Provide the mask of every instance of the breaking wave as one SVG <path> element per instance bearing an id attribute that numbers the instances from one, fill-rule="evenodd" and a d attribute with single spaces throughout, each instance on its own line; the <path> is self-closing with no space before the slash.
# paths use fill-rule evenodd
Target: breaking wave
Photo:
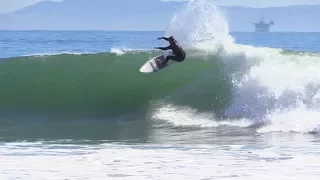
<path id="1" fill-rule="evenodd" d="M 118 117 L 128 116 L 133 119 L 138 111 L 142 114 L 151 113 L 152 118 L 156 120 L 164 120 L 176 126 L 186 126 L 215 127 L 222 125 L 248 127 L 258 124 L 263 124 L 263 128 L 259 125 L 258 132 L 271 132 L 275 131 L 286 132 L 320 133 L 320 97 L 317 93 L 320 89 L 320 58 L 318 54 L 302 54 L 291 52 L 284 52 L 280 49 L 264 48 L 235 44 L 233 39 L 229 34 L 227 21 L 222 12 L 210 0 L 192 0 L 180 11 L 176 13 L 166 31 L 166 35 L 174 35 L 187 50 L 188 58 L 182 63 L 176 63 L 160 72 L 149 74 L 140 74 L 139 69 L 146 60 L 159 54 L 157 51 L 112 49 L 110 53 L 90 54 L 63 54 L 19 57 L 0 60 L 0 95 L 1 119 L 19 114 L 32 116 L 80 117 L 111 119 Z"/>

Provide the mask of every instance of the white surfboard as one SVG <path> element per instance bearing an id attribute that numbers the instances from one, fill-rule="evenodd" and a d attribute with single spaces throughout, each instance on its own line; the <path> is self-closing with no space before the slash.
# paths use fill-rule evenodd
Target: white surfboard
<path id="1" fill-rule="evenodd" d="M 156 72 L 166 67 L 174 61 L 168 61 L 171 62 L 164 65 L 162 65 L 162 63 L 168 55 L 173 55 L 173 54 L 172 50 L 166 50 L 168 51 L 163 51 L 163 54 L 152 58 L 145 63 L 140 69 L 140 72 L 145 73 L 151 73 Z"/>

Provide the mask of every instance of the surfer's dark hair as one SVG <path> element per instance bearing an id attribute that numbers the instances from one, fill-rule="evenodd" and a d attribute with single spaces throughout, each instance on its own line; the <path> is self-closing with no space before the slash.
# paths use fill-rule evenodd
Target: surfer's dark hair
<path id="1" fill-rule="evenodd" d="M 170 35 L 169 40 L 175 43 L 177 42 L 173 36 L 171 36 Z"/>

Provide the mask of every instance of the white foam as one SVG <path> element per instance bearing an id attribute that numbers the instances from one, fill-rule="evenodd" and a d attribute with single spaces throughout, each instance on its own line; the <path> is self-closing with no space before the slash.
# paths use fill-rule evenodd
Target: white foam
<path id="1" fill-rule="evenodd" d="M 237 75 L 234 82 L 235 90 L 235 97 L 233 103 L 226 112 L 227 115 L 235 116 L 244 115 L 248 118 L 258 121 L 265 121 L 274 124 L 258 132 L 276 131 L 287 132 L 319 132 L 317 129 L 320 124 L 318 117 L 320 105 L 317 95 L 320 89 L 320 77 L 316 74 L 320 74 L 319 57 L 315 56 L 284 55 L 277 51 L 272 50 L 267 52 L 259 52 L 262 48 L 255 48 L 251 49 L 243 48 L 242 51 L 246 54 L 256 52 L 256 56 L 243 56 L 240 72 L 244 74 L 234 73 Z M 308 103 L 308 107 L 302 108 L 297 107 L 302 103 Z M 282 125 L 278 125 L 281 121 Z"/>
<path id="2" fill-rule="evenodd" d="M 251 121 L 245 119 L 235 120 L 229 121 L 231 120 L 217 121 L 216 119 L 213 114 L 214 113 L 201 113 L 197 112 L 197 110 L 187 107 L 179 107 L 171 105 L 168 105 L 157 109 L 153 114 L 153 118 L 159 120 L 163 120 L 174 125 L 175 126 L 186 126 L 207 127 L 232 126 L 243 127 L 247 127 L 252 125 Z"/>
<path id="3" fill-rule="evenodd" d="M 35 53 L 27 55 L 22 55 L 26 57 L 27 56 L 41 56 L 39 57 L 44 56 L 48 56 L 61 55 L 65 54 L 72 55 L 77 55 L 90 54 L 94 54 L 94 52 L 77 52 L 64 51 L 62 52 L 43 53 Z"/>
<path id="4" fill-rule="evenodd" d="M 33 56 L 40 56 L 38 57 L 45 56 L 65 55 L 63 54 L 71 55 L 82 55 L 93 54 L 108 53 L 106 52 L 77 52 L 67 51 L 63 51 L 61 52 L 57 52 L 39 53 L 35 53 L 31 54 L 23 55 L 24 57 Z M 111 48 L 110 51 L 110 53 L 113 53 L 119 56 L 124 55 L 126 53 L 131 52 L 129 53 L 144 52 L 149 52 L 152 50 L 148 49 L 138 49 L 122 48 L 124 49 L 118 48 Z"/>
<path id="5" fill-rule="evenodd" d="M 122 50 L 117 48 L 111 48 L 110 52 L 116 54 L 120 56 L 126 53 Z"/>
<path id="6" fill-rule="evenodd" d="M 305 105 L 300 105 L 299 107 L 287 110 L 283 110 L 272 113 L 268 115 L 268 119 L 270 119 L 270 124 L 258 130 L 258 132 L 288 132 L 309 133 L 320 133 L 320 112 L 316 110 L 313 110 L 307 109 Z"/>
<path id="7" fill-rule="evenodd" d="M 153 51 L 154 50 L 148 49 L 138 49 L 122 48 L 111 48 L 110 52 L 118 55 L 119 56 L 123 55 L 127 53 L 138 53 L 142 52 L 149 53 Z"/>
<path id="8" fill-rule="evenodd" d="M 188 179 L 212 179 L 253 180 L 258 179 L 267 180 L 272 179 L 295 180 L 306 179 L 315 180 L 319 178 L 319 168 L 320 160 L 319 153 L 313 153 L 308 150 L 315 150 L 300 143 L 287 143 L 286 146 L 277 146 L 265 148 L 246 147 L 245 145 L 224 146 L 196 145 L 134 145 L 128 145 L 106 144 L 94 146 L 82 147 L 57 145 L 21 144 L 14 144 L 7 143 L 4 145 L 0 145 L 0 153 L 1 157 L 0 170 L 0 174 L 1 180 L 22 179 L 34 180 L 41 179 L 90 179 L 94 180 L 103 179 L 139 180 L 143 179 L 173 179 L 177 180 Z"/>

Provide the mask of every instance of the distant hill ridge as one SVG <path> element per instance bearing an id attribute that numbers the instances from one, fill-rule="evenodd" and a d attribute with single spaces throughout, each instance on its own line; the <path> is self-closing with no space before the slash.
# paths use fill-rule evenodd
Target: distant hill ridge
<path id="1" fill-rule="evenodd" d="M 30 30 L 34 29 L 41 30 L 125 30 L 164 30 L 166 26 L 169 22 L 174 12 L 180 8 L 186 2 L 163 2 L 159 0 L 68 0 L 59 2 L 44 1 L 14 12 L 0 15 L 0 29 L 5 30 Z M 221 7 L 226 13 L 231 31 L 253 31 L 254 27 L 251 23 L 259 21 L 262 13 L 264 13 L 265 21 L 275 21 L 275 25 L 271 29 L 271 31 L 315 31 L 320 32 L 320 23 L 318 23 L 317 17 L 320 17 L 320 6 L 310 6 L 305 5 L 301 6 L 276 7 L 266 8 L 251 8 L 238 6 L 226 7 Z"/>

